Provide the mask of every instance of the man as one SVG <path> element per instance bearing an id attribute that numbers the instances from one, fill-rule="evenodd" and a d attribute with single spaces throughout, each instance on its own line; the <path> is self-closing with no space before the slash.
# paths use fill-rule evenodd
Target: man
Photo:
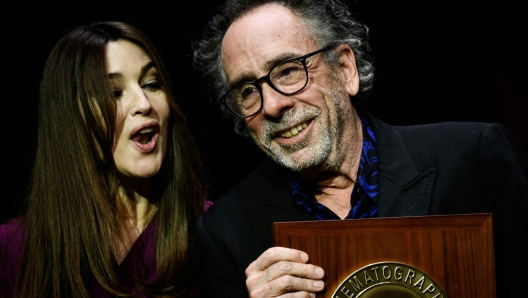
<path id="1" fill-rule="evenodd" d="M 324 268 L 306 263 L 309 256 L 298 250 L 272 246 L 271 226 L 273 222 L 493 212 L 497 277 L 497 293 L 504 298 L 508 294 L 507 273 L 527 265 L 526 215 L 528 198 L 527 160 L 507 129 L 499 124 L 473 123 L 450 123 L 403 127 L 390 126 L 374 117 L 362 108 L 371 90 L 374 71 L 368 41 L 368 28 L 350 15 L 345 4 L 338 1 L 260 1 L 230 0 L 211 22 L 205 36 L 195 47 L 195 62 L 219 94 L 224 111 L 235 120 L 237 131 L 251 138 L 270 158 L 215 203 L 197 222 L 197 244 L 205 278 L 203 295 L 219 297 L 312 297 L 324 288 Z"/>

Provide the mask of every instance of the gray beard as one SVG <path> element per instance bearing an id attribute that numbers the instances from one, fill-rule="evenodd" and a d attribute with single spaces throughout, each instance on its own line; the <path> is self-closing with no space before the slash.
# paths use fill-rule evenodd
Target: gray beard
<path id="1" fill-rule="evenodd" d="M 331 123 L 330 112 L 326 117 L 326 125 L 317 137 L 317 142 L 310 147 L 308 138 L 295 144 L 289 145 L 273 143 L 272 138 L 276 133 L 315 117 L 321 117 L 321 110 L 314 106 L 307 105 L 295 110 L 289 110 L 279 118 L 275 120 L 266 120 L 263 124 L 261 132 L 261 144 L 255 135 L 251 134 L 251 136 L 258 146 L 272 159 L 280 165 L 294 172 L 303 172 L 315 169 L 324 166 L 323 170 L 338 171 L 344 159 L 343 154 L 333 154 L 336 156 L 335 160 L 327 160 L 331 152 L 343 150 L 342 145 L 347 145 L 339 142 L 347 112 L 341 111 L 342 105 L 338 103 L 341 100 L 349 100 L 345 89 L 346 98 L 343 94 L 343 90 L 337 90 L 334 85 L 332 89 L 331 99 L 327 108 L 337 113 L 336 117 L 337 123 Z M 301 149 L 305 150 L 304 156 L 309 157 L 302 160 L 294 159 L 292 154 Z"/>
<path id="2" fill-rule="evenodd" d="M 332 144 L 330 129 L 327 126 L 317 137 L 317 143 L 312 146 L 309 146 L 309 140 L 305 139 L 300 142 L 291 145 L 277 144 L 276 142 L 274 147 L 268 139 L 266 144 L 271 144 L 267 147 L 270 157 L 273 159 L 279 164 L 293 171 L 298 172 L 304 171 L 316 167 L 324 162 L 331 150 Z M 321 115 L 321 111 L 317 108 L 312 106 L 307 106 L 298 115 L 306 116 Z M 303 160 L 295 159 L 291 154 L 302 149 L 304 149 L 304 155 L 310 158 Z M 284 123 L 300 123 L 299 121 L 295 122 L 295 119 L 300 117 L 286 113 L 284 119 Z M 272 128 L 273 125 L 264 125 L 263 135 L 270 136 L 269 132 L 277 131 Z M 291 127 L 293 124 L 285 127 Z M 305 117 L 309 119 L 313 117 Z"/>

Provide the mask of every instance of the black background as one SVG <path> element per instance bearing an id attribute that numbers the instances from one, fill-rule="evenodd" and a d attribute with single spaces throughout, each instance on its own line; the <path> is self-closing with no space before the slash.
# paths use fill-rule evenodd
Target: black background
<path id="1" fill-rule="evenodd" d="M 528 128 L 527 48 L 524 44 L 528 27 L 522 16 L 521 1 L 429 1 L 417 0 L 395 1 L 359 0 L 351 8 L 352 12 L 358 13 L 371 29 L 371 41 L 374 52 L 376 71 L 375 88 L 370 105 L 370 111 L 389 124 L 404 125 L 445 121 L 467 121 L 500 122 L 509 127 L 528 153 Z M 176 3 L 162 4 L 151 1 L 144 2 L 115 4 L 91 2 L 34 7 L 23 3 L 13 3 L 2 12 L 2 55 L 3 109 L 2 125 L 4 132 L 2 190 L 0 222 L 13 215 L 24 197 L 35 148 L 39 82 L 47 56 L 60 37 L 79 25 L 102 20 L 117 20 L 129 22 L 145 32 L 158 48 L 166 63 L 173 81 L 179 103 L 188 118 L 191 130 L 200 148 L 213 200 L 226 191 L 263 159 L 263 155 L 249 142 L 234 135 L 231 124 L 222 118 L 215 104 L 210 104 L 204 92 L 200 74 L 193 69 L 190 42 L 200 36 L 202 28 L 213 12 L 218 1 L 185 1 L 185 5 Z"/>

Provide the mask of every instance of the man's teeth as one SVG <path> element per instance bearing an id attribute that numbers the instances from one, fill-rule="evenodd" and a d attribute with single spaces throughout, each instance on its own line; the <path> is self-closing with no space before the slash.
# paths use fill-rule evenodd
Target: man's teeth
<path id="1" fill-rule="evenodd" d="M 281 132 L 281 136 L 284 138 L 289 138 L 296 135 L 300 132 L 307 126 L 307 122 L 305 122 L 303 123 L 298 125 L 289 129 L 289 130 Z"/>

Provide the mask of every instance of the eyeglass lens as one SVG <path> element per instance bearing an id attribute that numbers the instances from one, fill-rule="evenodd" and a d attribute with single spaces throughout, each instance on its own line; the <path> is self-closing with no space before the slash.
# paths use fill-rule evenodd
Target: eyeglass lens
<path id="1" fill-rule="evenodd" d="M 307 82 L 307 71 L 303 63 L 298 60 L 291 60 L 280 64 L 272 69 L 268 76 L 269 80 L 268 81 L 275 89 L 287 95 L 295 93 L 303 89 Z M 245 117 L 253 114 L 260 110 L 262 103 L 261 94 L 259 88 L 254 84 L 260 84 L 260 82 L 254 82 L 240 85 L 229 92 L 225 99 L 228 106 L 232 111 L 241 116 Z"/>

